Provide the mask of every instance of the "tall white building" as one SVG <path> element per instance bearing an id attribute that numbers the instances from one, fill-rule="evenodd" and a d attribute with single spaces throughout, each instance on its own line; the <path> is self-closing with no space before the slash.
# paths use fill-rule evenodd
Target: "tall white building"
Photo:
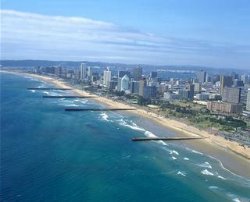
<path id="1" fill-rule="evenodd" d="M 124 75 L 121 80 L 121 91 L 125 91 L 129 89 L 129 77 L 126 75 Z"/>
<path id="2" fill-rule="evenodd" d="M 250 111 L 250 87 L 248 90 L 247 97 L 246 110 L 249 111 Z"/>
<path id="3" fill-rule="evenodd" d="M 90 66 L 89 65 L 87 72 L 87 77 L 90 78 L 92 77 L 92 70 Z"/>
<path id="4" fill-rule="evenodd" d="M 87 67 L 85 63 L 81 63 L 80 68 L 80 80 L 84 80 L 87 76 Z"/>
<path id="5" fill-rule="evenodd" d="M 111 80 L 111 72 L 108 67 L 107 70 L 104 70 L 103 78 L 103 82 L 104 86 L 108 87 L 109 83 Z"/>

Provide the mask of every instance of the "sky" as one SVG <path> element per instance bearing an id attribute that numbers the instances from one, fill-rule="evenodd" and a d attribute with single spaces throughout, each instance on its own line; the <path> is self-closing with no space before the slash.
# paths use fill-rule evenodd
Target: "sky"
<path id="1" fill-rule="evenodd" d="M 250 0 L 126 0 L 25 0 L 1 0 L 1 59 L 35 59 L 58 60 L 115 62 L 134 64 L 173 65 L 190 65 L 225 68 L 250 68 Z"/>

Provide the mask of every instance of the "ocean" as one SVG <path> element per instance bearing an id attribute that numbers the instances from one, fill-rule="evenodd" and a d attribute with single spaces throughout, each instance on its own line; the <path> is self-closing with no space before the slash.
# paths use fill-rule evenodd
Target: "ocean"
<path id="1" fill-rule="evenodd" d="M 151 122 L 133 114 L 112 112 L 65 112 L 64 107 L 104 107 L 99 104 L 87 99 L 44 99 L 41 95 L 70 95 L 69 91 L 49 91 L 27 90 L 28 87 L 51 87 L 52 85 L 31 77 L 0 73 L 1 77 L 1 188 L 0 201 L 103 201 L 107 202 L 116 201 L 144 201 L 193 201 L 250 201 L 250 179 L 237 175 L 224 167 L 219 160 L 194 149 L 180 142 L 132 142 L 131 137 L 156 136 L 174 136 L 175 132 L 160 127 Z"/>

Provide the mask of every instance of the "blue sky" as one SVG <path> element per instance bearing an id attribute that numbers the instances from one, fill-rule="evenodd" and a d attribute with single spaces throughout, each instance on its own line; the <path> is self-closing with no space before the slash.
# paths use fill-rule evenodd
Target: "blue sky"
<path id="1" fill-rule="evenodd" d="M 219 67 L 250 68 L 250 0 L 244 0 L 130 0 L 124 1 L 112 0 L 12 0 L 1 0 L 1 37 L 2 59 L 39 59 L 62 60 L 84 60 L 114 62 L 177 65 L 195 65 Z"/>

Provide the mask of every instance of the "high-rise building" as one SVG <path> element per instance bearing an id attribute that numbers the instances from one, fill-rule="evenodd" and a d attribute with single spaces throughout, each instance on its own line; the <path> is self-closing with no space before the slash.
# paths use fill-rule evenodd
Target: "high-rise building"
<path id="1" fill-rule="evenodd" d="M 134 80 L 139 81 L 142 77 L 142 68 L 141 67 L 137 67 L 133 69 L 133 76 Z"/>
<path id="2" fill-rule="evenodd" d="M 143 91 L 143 98 L 148 99 L 157 97 L 156 96 L 157 92 L 157 88 L 154 86 L 144 86 Z"/>
<path id="3" fill-rule="evenodd" d="M 194 83 L 194 92 L 196 93 L 200 93 L 201 91 L 201 84 L 199 83 Z"/>
<path id="4" fill-rule="evenodd" d="M 150 71 L 150 78 L 152 79 L 156 79 L 157 77 L 157 72 L 156 71 L 152 71 L 151 73 Z"/>
<path id="5" fill-rule="evenodd" d="M 178 92 L 180 99 L 191 100 L 193 100 L 194 96 L 194 85 L 192 84 L 187 84 L 184 89 L 182 89 L 178 90 Z"/>
<path id="6" fill-rule="evenodd" d="M 118 73 L 118 78 L 121 78 L 126 75 L 129 77 L 130 77 L 130 72 L 129 71 L 119 70 Z"/>
<path id="7" fill-rule="evenodd" d="M 146 85 L 146 80 L 144 79 L 142 80 L 140 80 L 139 83 L 139 95 L 142 96 L 143 96 L 144 92 L 144 88 Z"/>
<path id="8" fill-rule="evenodd" d="M 233 83 L 233 81 L 232 76 L 227 76 L 221 75 L 220 78 L 220 94 L 224 93 L 223 92 L 223 89 L 226 87 L 231 87 Z"/>
<path id="9" fill-rule="evenodd" d="M 203 83 L 206 81 L 206 71 L 202 70 L 201 70 L 197 72 L 196 73 L 196 77 L 197 75 L 198 82 Z"/>
<path id="10" fill-rule="evenodd" d="M 126 75 L 124 75 L 121 80 L 121 91 L 125 91 L 129 89 L 129 77 Z"/>
<path id="11" fill-rule="evenodd" d="M 108 67 L 105 71 L 104 69 L 103 80 L 103 85 L 107 87 L 108 87 L 109 83 L 111 80 L 111 72 Z"/>
<path id="12" fill-rule="evenodd" d="M 117 81 L 113 80 L 111 80 L 108 85 L 108 87 L 110 90 L 114 90 L 115 89 L 117 85 Z"/>
<path id="13" fill-rule="evenodd" d="M 247 97 L 246 110 L 250 111 L 250 87 L 248 90 Z"/>
<path id="14" fill-rule="evenodd" d="M 87 77 L 87 67 L 85 63 L 81 63 L 80 68 L 80 80 L 84 81 L 83 80 Z"/>
<path id="15" fill-rule="evenodd" d="M 92 76 L 92 70 L 90 66 L 87 68 L 87 77 L 90 79 Z"/>
<path id="16" fill-rule="evenodd" d="M 240 103 L 241 90 L 242 89 L 238 88 L 225 87 L 223 90 L 222 97 L 222 101 L 227 102 L 234 103 L 236 104 Z"/>
<path id="17" fill-rule="evenodd" d="M 139 94 L 139 81 L 132 81 L 130 87 L 131 94 L 132 93 L 137 94 Z"/>

